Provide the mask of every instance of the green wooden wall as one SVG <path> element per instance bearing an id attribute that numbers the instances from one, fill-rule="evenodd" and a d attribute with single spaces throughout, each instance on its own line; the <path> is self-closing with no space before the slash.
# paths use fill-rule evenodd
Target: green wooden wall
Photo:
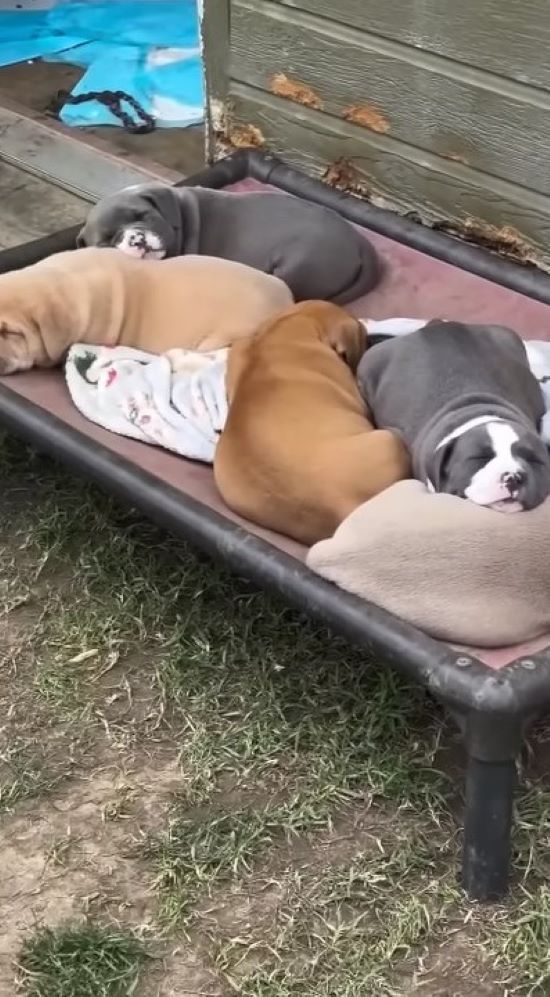
<path id="1" fill-rule="evenodd" d="M 550 265 L 550 0 L 204 0 L 203 20 L 211 153 L 214 158 L 231 148 L 251 144 L 271 149 L 312 175 L 371 197 L 377 203 L 403 211 L 414 211 L 431 224 L 466 233 L 523 258 Z"/>

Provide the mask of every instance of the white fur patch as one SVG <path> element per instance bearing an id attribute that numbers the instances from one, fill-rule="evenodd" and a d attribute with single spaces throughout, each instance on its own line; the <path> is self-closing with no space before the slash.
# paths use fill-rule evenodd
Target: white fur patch
<path id="1" fill-rule="evenodd" d="M 452 440 L 457 439 L 471 429 L 481 426 L 504 421 L 499 417 L 487 415 L 488 416 L 479 416 L 471 419 L 454 430 L 441 440 L 436 448 L 436 452 Z"/>
<path id="2" fill-rule="evenodd" d="M 155 233 L 136 228 L 128 227 L 123 231 L 123 235 L 116 248 L 129 255 L 136 258 L 149 259 L 164 259 L 165 252 L 160 239 Z"/>
<path id="3" fill-rule="evenodd" d="M 374 335 L 385 335 L 395 337 L 403 336 L 424 328 L 429 321 L 425 319 L 407 318 L 391 318 L 386 320 L 362 319 L 359 320 L 366 330 L 367 334 Z"/>
<path id="4" fill-rule="evenodd" d="M 474 474 L 470 485 L 465 490 L 465 496 L 476 504 L 495 508 L 501 511 L 520 511 L 522 507 L 517 501 L 517 488 L 510 491 L 506 483 L 509 477 L 524 470 L 521 464 L 513 455 L 511 450 L 512 446 L 519 438 L 512 426 L 502 420 L 487 420 L 487 431 L 495 456 Z M 510 504 L 503 507 L 502 502 Z"/>

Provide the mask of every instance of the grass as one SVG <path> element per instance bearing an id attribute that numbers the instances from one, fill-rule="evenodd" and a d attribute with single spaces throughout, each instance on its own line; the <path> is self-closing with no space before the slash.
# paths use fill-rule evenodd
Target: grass
<path id="1" fill-rule="evenodd" d="M 33 759 L 24 764 L 20 761 L 17 766 L 17 773 L 11 778 L 5 778 L 0 784 L 0 814 L 12 812 L 14 807 L 19 803 L 32 798 L 39 793 L 44 791 L 51 786 L 51 782 L 38 759 Z"/>
<path id="2" fill-rule="evenodd" d="M 496 956 L 498 965 L 502 965 L 509 972 L 513 968 L 512 979 L 519 970 L 525 981 L 521 991 L 527 995 L 548 993 L 550 984 L 550 890 L 546 884 L 538 884 L 534 889 L 523 886 L 520 890 L 520 900 L 515 906 L 514 923 L 511 927 L 508 919 L 503 917 L 496 920 L 492 927 L 491 936 L 487 938 L 488 949 Z"/>
<path id="3" fill-rule="evenodd" d="M 88 923 L 78 927 L 69 926 L 53 931 L 47 928 L 40 929 L 24 944 L 19 957 L 20 985 L 27 997 L 128 997 L 135 992 L 141 968 L 146 957 L 144 946 L 135 936 Z"/>
<path id="4" fill-rule="evenodd" d="M 146 922 L 175 949 L 207 964 L 209 983 L 178 980 L 173 992 L 266 997 L 388 997 L 414 992 L 418 973 L 426 996 L 456 993 L 494 996 L 550 994 L 550 865 L 550 788 L 527 768 L 518 817 L 516 887 L 508 903 L 484 910 L 469 906 L 456 884 L 459 841 L 454 820 L 456 735 L 438 707 L 419 689 L 241 580 L 230 576 L 139 517 L 9 441 L 0 448 L 0 471 L 6 486 L 0 504 L 0 523 L 2 597 L 17 633 L 7 649 L 2 704 L 6 719 L 0 774 L 1 835 L 23 806 L 29 818 L 53 790 L 68 808 L 75 778 L 86 780 L 109 764 L 135 772 L 167 755 L 179 764 L 178 788 L 143 828 L 134 813 L 136 790 L 114 806 L 112 790 L 101 804 L 105 828 L 127 827 L 141 875 L 151 880 Z M 144 997 L 154 993 L 139 945 L 142 913 L 133 910 L 131 896 L 115 908 L 121 929 L 58 925 L 28 931 L 20 958 L 23 984 L 31 997 L 132 993 Z M 50 843 L 60 891 L 81 842 L 68 849 L 61 825 Z M 449 980 L 438 976 L 438 951 L 450 952 Z M 544 751 L 544 730 L 534 739 Z"/>
<path id="5" fill-rule="evenodd" d="M 17 805 L 34 797 L 39 794 L 45 794 L 55 786 L 58 776 L 48 764 L 38 746 L 32 739 L 28 740 L 16 735 L 0 750 L 0 816 L 11 813 Z"/>
<path id="6" fill-rule="evenodd" d="M 164 914 L 172 922 L 179 923 L 191 917 L 198 898 L 229 881 L 238 881 L 239 877 L 249 872 L 252 860 L 268 850 L 276 840 L 326 826 L 326 809 L 315 810 L 312 806 L 305 808 L 303 798 L 298 797 L 281 806 L 259 808 L 250 806 L 219 814 L 210 813 L 207 820 L 200 814 L 193 818 L 182 817 L 173 819 L 165 838 L 152 844 L 150 852 L 155 861 L 158 872 L 157 881 L 164 894 Z"/>
<path id="7" fill-rule="evenodd" d="M 457 890 L 450 885 L 448 872 L 444 872 L 438 848 L 421 836 L 394 844 L 391 850 L 357 856 L 351 864 L 343 869 L 317 870 L 291 880 L 278 913 L 279 933 L 277 941 L 278 965 L 253 971 L 242 984 L 236 978 L 233 985 L 246 997 L 267 997 L 272 994 L 307 997 L 360 997 L 364 994 L 384 996 L 399 993 L 387 969 L 412 955 L 412 951 L 426 940 L 437 938 L 447 911 L 457 899 Z"/>
<path id="8" fill-rule="evenodd" d="M 514 982 L 519 971 L 522 981 L 516 991 L 529 997 L 550 993 L 550 890 L 547 885 L 550 873 L 550 792 L 539 783 L 527 785 L 519 800 L 517 810 L 514 865 L 519 882 L 509 903 L 505 906 L 496 908 L 482 932 L 482 941 L 498 967 L 503 969 L 504 981 L 514 992 Z"/>

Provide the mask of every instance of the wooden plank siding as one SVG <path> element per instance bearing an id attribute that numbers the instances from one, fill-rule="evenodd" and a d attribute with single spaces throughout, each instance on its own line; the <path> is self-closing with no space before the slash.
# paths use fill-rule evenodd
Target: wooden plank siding
<path id="1" fill-rule="evenodd" d="M 267 147 L 310 174 L 335 182 L 397 210 L 417 212 L 424 220 L 504 242 L 519 255 L 550 267 L 550 58 L 544 66 L 550 40 L 550 2 L 543 0 L 388 0 L 213 0 L 229 12 L 225 32 L 224 83 L 217 86 L 226 113 L 220 126 L 220 100 L 211 92 L 208 101 L 216 109 L 218 150 L 250 144 Z M 206 64 L 214 58 L 219 74 L 222 30 L 215 45 L 205 46 Z"/>
<path id="2" fill-rule="evenodd" d="M 493 72 L 500 76 L 541 87 L 550 88 L 550 13 L 548 0 L 340 0 L 270 0 L 274 6 L 285 7 L 290 22 L 295 10 L 307 11 L 320 17 L 358 29 L 364 32 L 382 36 L 428 52 L 436 53 L 456 61 Z"/>
<path id="3" fill-rule="evenodd" d="M 232 93 L 231 126 L 239 135 L 252 124 L 265 146 L 308 174 L 326 180 L 342 180 L 346 189 L 365 191 L 378 203 L 406 212 L 415 209 L 428 223 L 437 223 L 444 219 L 481 220 L 498 230 L 506 241 L 506 227 L 510 226 L 543 256 L 550 245 L 550 199 L 502 182 L 487 186 L 485 175 L 420 151 L 408 148 L 386 136 L 373 136 L 367 142 L 357 126 L 329 118 L 307 108 L 295 109 L 285 101 L 267 95 L 263 97 L 235 83 Z"/>
<path id="4" fill-rule="evenodd" d="M 253 0 L 234 0 L 231 17 L 231 77 L 239 82 L 277 93 L 283 76 L 291 81 L 285 87 L 292 96 L 292 81 L 305 86 L 311 100 L 329 115 L 349 120 L 482 171 L 550 194 L 550 170 L 547 162 L 550 148 L 550 94 L 508 81 L 417 50 L 380 39 L 297 11 L 290 22 L 287 9 L 278 4 Z"/>

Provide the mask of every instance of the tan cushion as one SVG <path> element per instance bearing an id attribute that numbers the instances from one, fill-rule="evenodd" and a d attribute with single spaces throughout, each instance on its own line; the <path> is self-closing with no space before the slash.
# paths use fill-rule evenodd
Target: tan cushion
<path id="1" fill-rule="evenodd" d="M 399 482 L 353 512 L 330 539 L 318 542 L 307 555 L 308 567 L 344 589 L 374 603 L 437 638 L 480 646 L 503 646 L 531 639 L 550 629 L 550 499 L 533 511 L 509 514 L 488 510 L 455 496 L 429 493 L 423 484 L 411 480 Z"/>

